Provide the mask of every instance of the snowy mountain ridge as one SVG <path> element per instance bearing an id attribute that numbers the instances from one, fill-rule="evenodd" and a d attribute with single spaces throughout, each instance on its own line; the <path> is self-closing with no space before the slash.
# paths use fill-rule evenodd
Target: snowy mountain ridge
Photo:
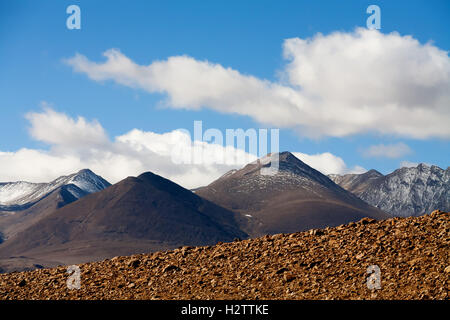
<path id="1" fill-rule="evenodd" d="M 306 184 L 312 184 L 325 185 L 332 188 L 335 185 L 328 178 L 316 170 L 307 165 L 299 159 L 289 152 L 282 152 L 278 154 L 270 154 L 262 158 L 250 163 L 241 170 L 231 170 L 220 178 L 218 180 L 230 178 L 236 176 L 244 176 L 248 183 L 254 183 L 256 188 L 270 184 L 291 185 L 295 187 L 302 186 Z M 273 175 L 264 175 L 260 174 L 260 170 L 263 166 L 267 168 L 271 166 L 273 161 L 278 161 L 278 171 Z"/>
<path id="2" fill-rule="evenodd" d="M 398 169 L 387 175 L 383 175 L 374 170 L 361 174 L 335 175 L 329 175 L 330 179 L 368 203 L 395 216 L 417 216 L 431 212 L 436 209 L 446 211 L 450 210 L 450 168 L 444 169 L 434 165 L 430 166 L 424 164 L 420 164 L 416 167 L 405 167 Z"/>
<path id="3" fill-rule="evenodd" d="M 88 169 L 84 169 L 74 174 L 60 177 L 49 183 L 33 183 L 22 181 L 14 182 L 0 183 L 0 211 L 15 211 L 24 209 L 32 205 L 55 190 L 63 186 L 68 186 L 67 190 L 77 199 L 84 195 L 102 190 L 111 185 L 105 180 Z"/>

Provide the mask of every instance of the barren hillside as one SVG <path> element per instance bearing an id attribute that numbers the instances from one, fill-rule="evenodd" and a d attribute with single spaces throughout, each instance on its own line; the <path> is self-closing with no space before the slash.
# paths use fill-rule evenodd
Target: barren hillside
<path id="1" fill-rule="evenodd" d="M 204 247 L 185 247 L 172 251 L 115 258 L 94 263 L 81 264 L 81 288 L 69 290 L 66 285 L 68 276 L 66 267 L 0 275 L 0 299 L 448 299 L 450 267 L 449 250 L 450 213 L 436 212 L 419 217 L 399 218 L 377 221 L 366 218 L 356 223 L 320 230 L 312 230 L 300 233 L 282 234 Z M 381 270 L 381 288 L 369 290 L 366 284 L 367 268 L 376 264 Z"/>

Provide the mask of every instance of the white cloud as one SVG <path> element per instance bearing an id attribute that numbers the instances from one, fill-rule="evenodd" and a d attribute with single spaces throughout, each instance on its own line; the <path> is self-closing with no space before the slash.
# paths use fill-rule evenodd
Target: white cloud
<path id="1" fill-rule="evenodd" d="M 317 170 L 326 175 L 331 174 L 362 173 L 368 171 L 360 166 L 356 166 L 352 168 L 348 168 L 343 159 L 328 152 L 317 154 L 310 155 L 303 153 L 297 152 L 292 153 L 299 159 L 311 167 Z"/>
<path id="2" fill-rule="evenodd" d="M 383 34 L 378 31 L 359 28 L 350 33 L 338 32 L 327 35 L 319 34 L 310 39 L 293 38 L 284 41 L 283 52 L 288 62 L 281 73 L 282 82 L 273 82 L 242 74 L 236 70 L 206 61 L 199 61 L 187 56 L 170 57 L 166 60 L 153 62 L 148 65 L 138 65 L 119 51 L 112 49 L 105 52 L 106 62 L 96 63 L 79 54 L 65 61 L 76 71 L 87 74 L 91 79 L 98 81 L 112 80 L 123 85 L 148 91 L 167 94 L 167 105 L 173 108 L 198 109 L 205 107 L 222 112 L 247 115 L 262 123 L 295 129 L 310 137 L 327 136 L 341 137 L 360 133 L 375 132 L 421 139 L 435 137 L 450 138 L 450 107 L 450 60 L 447 53 L 429 43 L 421 44 L 411 36 L 402 36 L 397 33 Z"/>
<path id="3" fill-rule="evenodd" d="M 3 182 L 19 181 L 40 182 L 48 182 L 59 176 L 72 173 L 77 169 L 82 169 L 83 166 L 78 157 L 65 154 L 54 154 L 41 150 L 36 150 L 23 148 L 15 152 L 0 152 L 0 181 Z"/>
<path id="4" fill-rule="evenodd" d="M 193 142 L 190 135 L 181 129 L 162 134 L 134 129 L 109 141 L 101 124 L 96 121 L 89 121 L 81 117 L 73 118 L 47 107 L 42 112 L 28 113 L 27 117 L 31 125 L 29 131 L 35 139 L 49 144 L 49 150 L 21 149 L 15 152 L 0 152 L 0 181 L 13 181 L 48 182 L 62 175 L 70 174 L 87 167 L 114 184 L 128 176 L 136 176 L 146 171 L 151 171 L 174 181 L 188 188 L 192 188 L 206 185 L 232 169 L 240 168 L 250 162 L 255 161 L 256 157 L 233 147 L 198 141 Z M 311 155 L 297 152 L 293 154 L 309 165 L 326 174 L 336 173 L 362 172 L 366 170 L 360 167 L 348 168 L 342 159 L 330 153 Z M 196 150 L 203 150 L 203 155 L 199 163 L 192 163 Z"/>
<path id="5" fill-rule="evenodd" d="M 31 126 L 29 131 L 32 137 L 39 141 L 41 141 L 56 146 L 70 146 L 70 148 L 83 148 L 87 145 L 105 145 L 108 141 L 107 135 L 101 125 L 96 121 L 88 122 L 83 117 L 79 117 L 75 120 L 62 113 L 57 112 L 52 109 L 44 102 L 43 104 L 45 112 L 41 113 L 30 112 L 26 114 L 26 118 L 30 122 Z"/>
<path id="6" fill-rule="evenodd" d="M 256 157 L 229 146 L 225 147 L 204 142 L 197 142 L 193 143 L 189 134 L 181 130 L 176 130 L 161 134 L 134 129 L 123 135 L 117 137 L 112 141 L 108 139 L 104 129 L 97 121 L 88 121 L 81 117 L 73 119 L 63 113 L 59 113 L 47 107 L 43 112 L 27 114 L 27 119 L 31 122 L 30 133 L 35 139 L 50 144 L 50 150 L 43 150 L 21 149 L 15 152 L 0 152 L 0 181 L 14 181 L 21 180 L 33 182 L 43 182 L 52 180 L 59 176 L 69 174 L 88 167 L 114 184 L 128 176 L 135 176 L 147 171 L 151 171 L 170 179 L 188 188 L 196 187 L 208 184 L 229 170 L 240 167 L 250 161 L 254 161 Z M 194 150 L 203 150 L 202 162 L 192 164 L 186 163 L 186 157 L 194 154 Z M 217 154 L 222 154 L 229 162 L 217 158 Z M 173 150 L 183 151 L 183 153 L 174 153 Z"/>
<path id="7" fill-rule="evenodd" d="M 412 153 L 411 148 L 407 145 L 401 142 L 387 145 L 381 144 L 377 145 L 373 145 L 369 147 L 363 151 L 363 155 L 367 157 L 384 158 L 390 158 L 392 159 L 399 158 Z"/>

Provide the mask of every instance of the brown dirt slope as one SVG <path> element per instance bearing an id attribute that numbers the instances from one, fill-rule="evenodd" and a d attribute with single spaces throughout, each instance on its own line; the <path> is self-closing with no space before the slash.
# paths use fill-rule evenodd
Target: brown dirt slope
<path id="1" fill-rule="evenodd" d="M 115 258 L 94 263 L 81 264 L 81 289 L 69 290 L 66 286 L 68 275 L 65 267 L 0 275 L 0 299 L 449 299 L 449 280 L 450 270 L 449 249 L 450 213 L 436 211 L 431 214 L 419 217 L 399 218 L 377 221 L 367 218 L 358 222 L 336 227 L 290 234 L 282 234 L 204 247 L 185 247 L 172 251 Z M 381 272 L 381 289 L 367 289 L 367 267 L 378 264 Z"/>

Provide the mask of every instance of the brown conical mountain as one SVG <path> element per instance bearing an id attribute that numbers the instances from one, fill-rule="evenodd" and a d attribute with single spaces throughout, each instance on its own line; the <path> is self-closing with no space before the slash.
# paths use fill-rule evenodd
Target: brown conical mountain
<path id="1" fill-rule="evenodd" d="M 77 263 L 101 259 L 119 255 L 168 249 L 183 245 L 201 245 L 214 244 L 220 241 L 231 241 L 236 238 L 246 238 L 247 234 L 239 229 L 240 215 L 220 207 L 204 199 L 168 180 L 149 172 L 136 177 L 130 177 L 102 191 L 92 194 L 53 212 L 7 241 L 0 245 L 0 257 L 8 259 L 19 256 L 23 259 L 43 261 L 45 265 L 64 263 Z"/>
<path id="2" fill-rule="evenodd" d="M 267 156 L 247 165 L 243 169 L 231 171 L 209 185 L 194 191 L 199 195 L 226 208 L 246 215 L 248 219 L 247 231 L 252 235 L 296 232 L 316 228 L 335 226 L 353 221 L 357 221 L 364 217 L 379 219 L 389 218 L 387 214 L 369 205 L 336 184 L 327 177 L 304 163 L 289 152 L 279 153 L 279 171 L 274 175 L 261 175 L 261 169 L 270 167 L 272 163 L 276 158 L 276 154 Z"/>

